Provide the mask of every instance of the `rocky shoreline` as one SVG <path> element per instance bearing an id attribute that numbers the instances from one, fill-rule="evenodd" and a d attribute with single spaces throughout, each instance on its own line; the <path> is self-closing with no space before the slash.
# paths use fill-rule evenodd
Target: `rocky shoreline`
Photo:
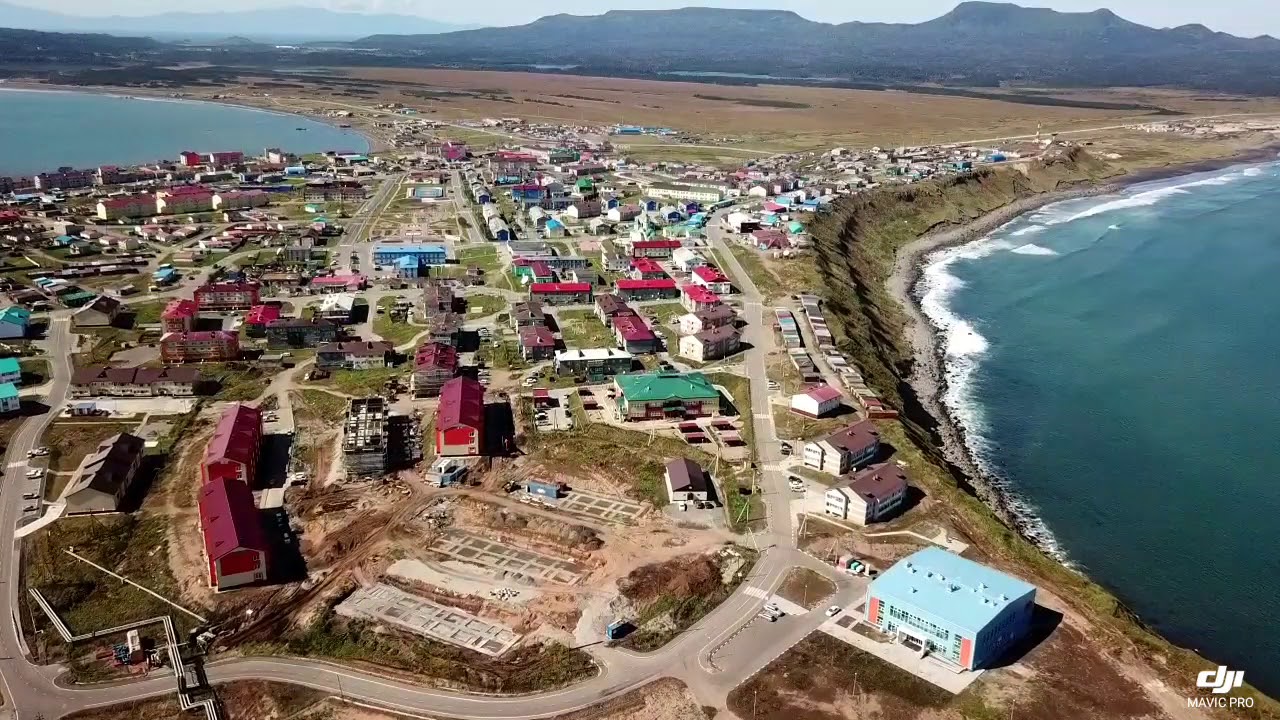
<path id="1" fill-rule="evenodd" d="M 940 332 L 922 312 L 918 285 L 929 257 L 939 251 L 979 240 L 1019 217 L 1051 204 L 1068 200 L 1116 193 L 1135 184 L 1275 159 L 1280 146 L 1270 144 L 1229 157 L 1133 173 L 1101 183 L 1078 186 L 1020 199 L 962 225 L 936 228 L 900 249 L 886 287 L 890 294 L 903 308 L 910 320 L 905 332 L 913 357 L 913 370 L 908 381 L 921 404 L 935 420 L 945 457 L 965 473 L 977 496 L 1005 522 L 1030 543 L 1061 561 L 1063 557 L 1034 533 L 1014 510 L 1009 496 L 1000 486 L 1000 481 L 982 468 L 973 455 L 963 429 L 942 403 L 941 396 L 946 388 L 944 357 Z"/>

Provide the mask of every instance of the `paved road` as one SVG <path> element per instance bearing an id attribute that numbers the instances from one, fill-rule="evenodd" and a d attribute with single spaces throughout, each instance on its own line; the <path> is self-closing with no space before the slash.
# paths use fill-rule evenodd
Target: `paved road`
<path id="1" fill-rule="evenodd" d="M 768 403 L 766 357 L 774 343 L 761 295 L 727 249 L 717 228 L 711 232 L 711 243 L 719 248 L 742 294 L 748 322 L 745 365 L 750 376 L 757 463 L 761 470 L 759 488 L 768 514 L 768 530 L 750 535 L 743 542 L 756 545 L 762 553 L 752 574 L 730 598 L 682 636 L 658 652 L 644 655 L 604 647 L 590 648 L 603 670 L 592 680 L 554 692 L 517 698 L 485 697 L 425 688 L 365 671 L 314 660 L 286 658 L 229 659 L 208 665 L 208 678 L 215 683 L 246 679 L 276 681 L 306 686 L 394 710 L 488 720 L 549 717 L 595 704 L 667 675 L 684 679 L 701 704 L 723 705 L 727 693 L 824 621 L 821 611 L 782 619 L 776 623 L 752 622 L 760 608 L 793 566 L 804 565 L 835 579 L 839 588 L 832 602 L 845 606 L 855 601 L 862 588 L 857 581 L 794 549 L 789 492 L 781 466 L 782 457 Z M 31 718 L 40 715 L 51 720 L 68 712 L 174 692 L 174 679 L 164 676 L 112 686 L 77 689 L 57 687 L 52 680 L 59 669 L 32 665 L 15 623 L 0 623 L 0 674 L 11 717 Z M 56 408 L 65 401 L 72 338 L 65 318 L 54 321 L 48 342 L 54 375 L 48 404 Z M 26 451 L 35 446 L 51 414 L 31 418 L 13 437 L 6 457 L 8 486 L 22 476 Z M 9 585 L 1 596 L 11 616 L 17 611 L 17 548 L 0 556 L 0 580 Z M 6 496 L 0 504 L 0 533 L 11 545 L 21 503 Z"/>

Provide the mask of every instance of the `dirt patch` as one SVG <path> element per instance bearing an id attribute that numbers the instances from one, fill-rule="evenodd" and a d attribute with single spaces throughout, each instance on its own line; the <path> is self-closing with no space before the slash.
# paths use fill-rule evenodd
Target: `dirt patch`
<path id="1" fill-rule="evenodd" d="M 500 532 L 505 531 L 533 537 L 558 550 L 571 549 L 575 554 L 599 550 L 604 544 L 599 534 L 591 528 L 569 522 L 563 522 L 527 512 L 467 498 L 460 498 L 452 504 L 456 522 L 468 527 L 486 527 Z"/>
<path id="2" fill-rule="evenodd" d="M 222 700 L 226 713 L 222 716 L 229 720 L 277 720 L 293 717 L 323 701 L 327 693 L 298 686 L 270 682 L 244 681 L 218 686 L 217 695 Z M 65 720 L 135 720 L 142 717 L 151 720 L 187 720 L 194 717 L 191 713 L 182 711 L 173 695 L 116 705 L 105 708 L 79 712 L 65 716 Z"/>
<path id="3" fill-rule="evenodd" d="M 728 545 L 715 552 L 683 556 L 637 568 L 618 582 L 619 592 L 635 609 L 633 625 L 637 628 L 623 639 L 622 645 L 640 651 L 656 650 L 690 627 L 725 600 L 742 581 L 754 563 L 756 555 L 749 550 Z"/>
<path id="4" fill-rule="evenodd" d="M 816 572 L 808 568 L 796 567 L 789 571 L 778 591 L 777 594 L 808 609 L 814 609 L 826 598 L 836 591 L 836 587 L 833 582 Z"/>
<path id="5" fill-rule="evenodd" d="M 762 720 L 837 720 L 850 717 L 866 717 L 878 720 L 995 720 L 1012 716 L 1040 720 L 1144 720 L 1169 717 L 1148 698 L 1142 686 L 1127 679 L 1111 661 L 1090 648 L 1079 630 L 1063 626 L 1016 664 L 987 672 L 971 688 L 955 696 L 905 671 L 820 632 L 813 633 L 728 695 L 728 707 L 741 717 L 756 717 Z"/>
<path id="6" fill-rule="evenodd" d="M 644 686 L 615 699 L 579 711 L 557 716 L 553 720 L 693 720 L 713 717 L 714 711 L 708 712 L 698 706 L 692 694 L 683 682 L 670 678 L 665 678 Z"/>

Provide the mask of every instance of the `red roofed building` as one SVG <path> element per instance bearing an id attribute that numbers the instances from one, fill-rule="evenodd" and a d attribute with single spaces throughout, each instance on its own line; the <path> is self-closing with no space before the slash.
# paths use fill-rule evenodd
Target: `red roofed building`
<path id="1" fill-rule="evenodd" d="M 814 387 L 807 392 L 793 396 L 791 403 L 791 411 L 808 417 L 819 418 L 831 414 L 840 408 L 842 404 L 842 394 L 838 389 L 825 384 Z"/>
<path id="2" fill-rule="evenodd" d="M 340 292 L 357 292 L 367 288 L 367 275 L 354 273 L 315 277 L 310 281 L 309 288 L 317 290 L 324 294 Z"/>
<path id="3" fill-rule="evenodd" d="M 752 231 L 752 241 L 758 249 L 765 250 L 783 249 L 791 246 L 784 231 L 768 228 L 763 228 Z"/>
<path id="4" fill-rule="evenodd" d="M 207 446 L 201 466 L 202 482 L 207 483 L 220 479 L 236 479 L 250 484 L 255 482 L 263 428 L 261 410 L 237 402 L 224 411 Z"/>
<path id="5" fill-rule="evenodd" d="M 427 342 L 417 348 L 414 360 L 413 383 L 415 397 L 431 397 L 439 395 L 443 386 L 456 375 L 458 365 L 457 350 L 453 346 L 438 342 Z"/>
<path id="6" fill-rule="evenodd" d="M 167 363 L 199 362 L 203 361 L 218 362 L 239 359 L 239 344 L 238 333 L 233 331 L 196 331 L 194 332 L 172 332 L 162 335 L 160 343 L 162 360 Z"/>
<path id="7" fill-rule="evenodd" d="M 200 186 L 177 186 L 156 192 L 156 209 L 157 213 L 177 214 L 181 213 L 206 212 L 213 209 L 213 191 Z"/>
<path id="8" fill-rule="evenodd" d="M 681 294 L 675 280 L 669 278 L 659 279 L 624 279 L 616 280 L 616 292 L 618 296 L 626 300 L 647 300 L 676 298 Z"/>
<path id="9" fill-rule="evenodd" d="M 690 312 L 696 312 L 700 310 L 708 310 L 720 304 L 721 300 L 717 295 L 704 287 L 697 285 L 690 284 L 682 287 L 681 304 Z"/>
<path id="10" fill-rule="evenodd" d="M 633 260 L 631 264 L 632 266 L 631 277 L 635 279 L 644 280 L 663 279 L 668 277 L 666 272 L 658 262 L 648 257 L 641 257 Z"/>
<path id="11" fill-rule="evenodd" d="M 683 246 L 682 242 L 678 240 L 663 240 L 646 240 L 633 243 L 631 255 L 635 258 L 643 257 L 654 258 L 668 258 L 672 256 L 674 250 Z"/>
<path id="12" fill-rule="evenodd" d="M 102 220 L 115 220 L 123 218 L 133 218 L 149 216 L 157 213 L 157 202 L 155 196 L 146 194 L 135 194 L 103 199 L 97 203 L 96 212 L 98 218 Z"/>
<path id="13" fill-rule="evenodd" d="M 21 216 L 19 212 L 11 210 L 0 211 L 0 227 L 2 227 L 19 224 L 21 221 Z"/>
<path id="14" fill-rule="evenodd" d="M 231 479 L 218 479 L 204 485 L 200 491 L 199 502 L 200 526 L 203 537 L 210 586 L 218 590 L 224 590 L 266 580 L 268 569 L 268 545 L 251 490 L 243 481 Z"/>
<path id="15" fill-rule="evenodd" d="M 484 386 L 470 377 L 457 377 L 447 382 L 442 388 L 436 418 L 436 455 L 441 456 L 469 456 L 481 454 L 483 447 L 484 421 Z"/>
<path id="16" fill-rule="evenodd" d="M 635 354 L 653 353 L 661 350 L 661 343 L 658 337 L 640 317 L 635 315 L 613 317 L 613 328 L 618 346 L 628 352 Z"/>
<path id="17" fill-rule="evenodd" d="M 519 329 L 519 339 L 522 357 L 527 361 L 534 362 L 553 359 L 555 355 L 555 338 L 550 329 L 544 326 L 528 326 Z"/>
<path id="18" fill-rule="evenodd" d="M 249 335 L 256 336 L 264 336 L 267 324 L 280 318 L 281 314 L 279 305 L 254 305 L 245 316 L 244 324 Z"/>
<path id="19" fill-rule="evenodd" d="M 198 308 L 194 300 L 186 299 L 176 299 L 169 302 L 162 313 L 161 318 L 164 333 L 183 333 L 191 331 L 198 312 Z"/>
<path id="20" fill-rule="evenodd" d="M 592 300 L 592 286 L 588 283 L 531 283 L 529 287 L 529 295 L 531 300 L 536 300 L 548 305 L 589 304 Z"/>
<path id="21" fill-rule="evenodd" d="M 260 286 L 256 283 L 247 282 L 235 283 L 228 282 L 207 284 L 196 289 L 195 294 L 195 301 L 201 311 L 216 310 L 236 310 L 247 309 L 259 304 L 260 296 Z"/>
<path id="22" fill-rule="evenodd" d="M 203 157 L 198 153 L 190 151 L 184 151 L 179 153 L 179 156 L 181 164 L 186 167 L 193 167 L 203 164 Z"/>
<path id="23" fill-rule="evenodd" d="M 693 270 L 692 279 L 694 283 L 714 293 L 725 294 L 732 292 L 732 284 L 728 277 L 715 267 L 707 266 L 701 266 Z"/>

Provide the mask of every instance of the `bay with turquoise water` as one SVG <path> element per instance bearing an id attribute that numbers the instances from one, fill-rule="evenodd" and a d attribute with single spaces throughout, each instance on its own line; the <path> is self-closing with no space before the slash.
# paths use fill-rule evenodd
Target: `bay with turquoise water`
<path id="1" fill-rule="evenodd" d="M 361 133 L 297 116 L 210 103 L 71 92 L 28 91 L 0 89 L 0 175 L 23 176 L 67 166 L 89 168 L 107 164 L 123 165 L 176 159 L 180 151 L 242 151 L 257 155 L 269 146 L 300 154 L 330 150 L 367 152 L 370 144 Z"/>
<path id="2" fill-rule="evenodd" d="M 1280 164 L 1269 162 L 1132 186 L 1119 194 L 1060 202 L 1021 217 L 982 240 L 936 253 L 927 259 L 916 292 L 941 341 L 947 375 L 942 401 L 964 434 L 974 459 L 1013 500 L 1021 520 L 1042 545 L 1110 589 L 1166 638 L 1246 673 L 1246 680 L 1273 694 L 1280 693 L 1280 345 Z"/>

